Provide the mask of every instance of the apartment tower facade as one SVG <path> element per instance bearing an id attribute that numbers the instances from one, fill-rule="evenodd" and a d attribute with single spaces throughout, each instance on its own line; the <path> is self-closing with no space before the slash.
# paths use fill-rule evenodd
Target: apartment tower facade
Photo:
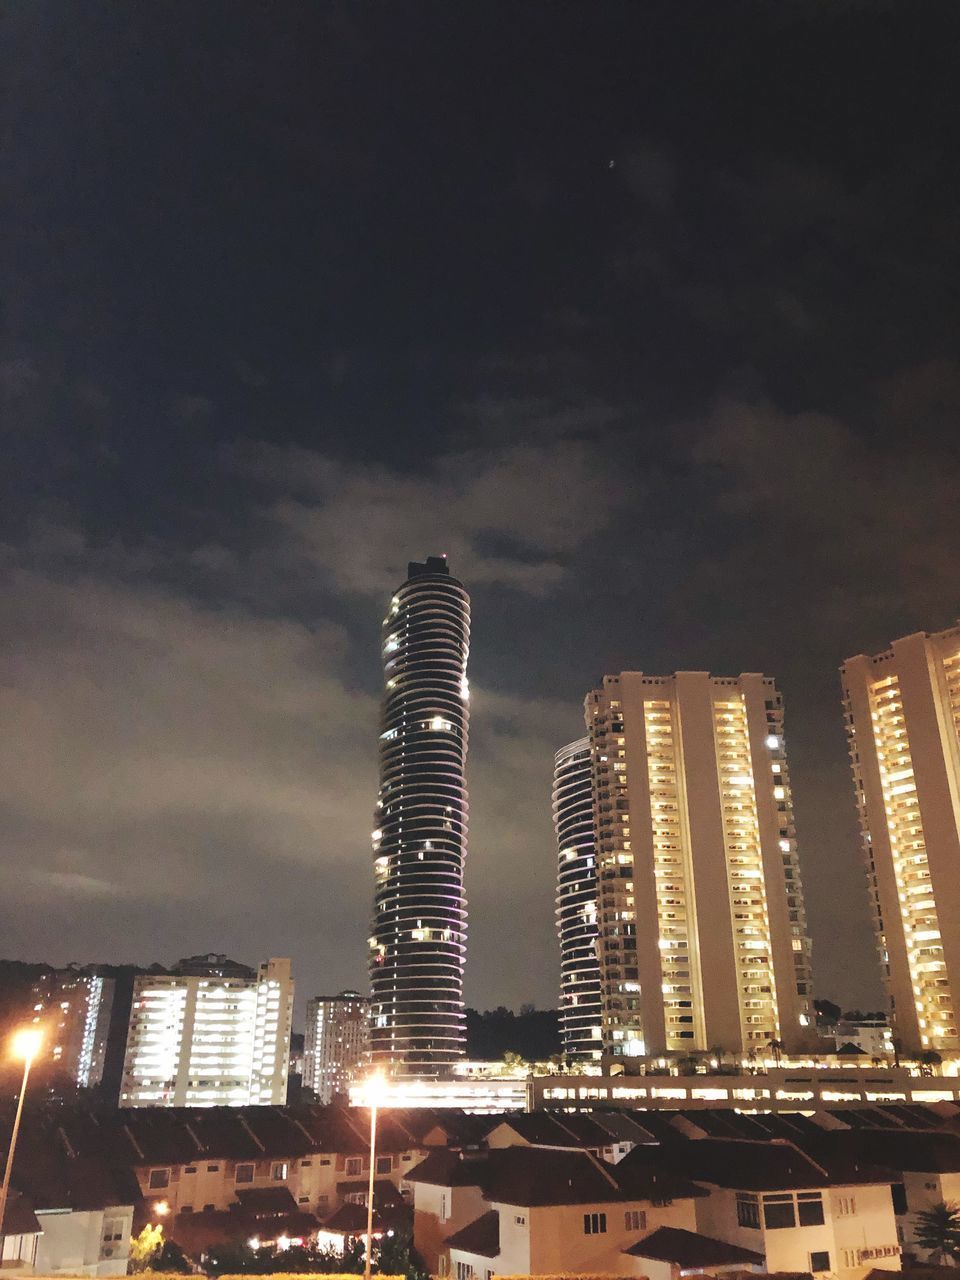
<path id="1" fill-rule="evenodd" d="M 600 978 L 597 945 L 598 880 L 593 787 L 593 766 L 590 739 L 586 737 L 564 746 L 555 756 L 552 812 L 557 843 L 557 925 L 561 957 L 560 1031 L 564 1054 L 576 1060 L 600 1060 L 602 1053 Z"/>
<path id="2" fill-rule="evenodd" d="M 469 694 L 467 679 L 471 607 L 466 589 L 450 573 L 445 556 L 409 564 L 408 577 L 392 599 L 383 627 L 384 691 L 380 740 L 380 787 L 373 836 L 375 907 L 370 941 L 371 1017 L 371 1053 L 373 1061 L 401 1074 L 437 1076 L 464 1055 L 465 1017 L 462 989 L 466 946 L 467 913 L 463 877 L 467 851 L 468 805 L 465 771 L 468 746 Z"/>
<path id="3" fill-rule="evenodd" d="M 783 703 L 772 679 L 756 673 L 720 679 L 703 672 L 680 672 L 666 677 L 626 672 L 609 676 L 584 701 L 592 756 L 595 820 L 598 848 L 598 935 L 603 1045 L 607 1053 L 634 1055 L 706 1051 L 718 1046 L 733 1052 L 761 1051 L 774 1039 L 790 1050 L 803 1047 L 813 1023 L 810 957 L 783 731 Z"/>
<path id="4" fill-rule="evenodd" d="M 185 959 L 168 972 L 140 974 L 135 980 L 119 1105 L 123 1107 L 279 1105 L 286 1101 L 294 991 L 290 959 L 270 959 L 254 970 L 218 954 Z"/>
<path id="5" fill-rule="evenodd" d="M 368 1032 L 370 1000 L 355 991 L 344 991 L 335 996 L 317 996 L 308 1001 L 307 1010 L 303 1083 L 326 1105 L 338 1096 L 346 1097 L 350 1086 L 362 1072 L 368 1056 L 369 1036 Z"/>
<path id="6" fill-rule="evenodd" d="M 33 987 L 33 1022 L 42 1026 L 51 1062 L 81 1088 L 92 1088 L 99 1084 L 103 1076 L 112 1018 L 115 983 L 112 978 L 89 971 L 69 968 L 45 974 Z"/>
<path id="7" fill-rule="evenodd" d="M 960 625 L 934 634 L 918 633 L 898 640 L 882 654 L 851 657 L 841 668 L 847 730 L 874 926 L 896 1037 L 907 1052 L 960 1050 L 957 1019 L 960 1008 L 960 669 Z"/>

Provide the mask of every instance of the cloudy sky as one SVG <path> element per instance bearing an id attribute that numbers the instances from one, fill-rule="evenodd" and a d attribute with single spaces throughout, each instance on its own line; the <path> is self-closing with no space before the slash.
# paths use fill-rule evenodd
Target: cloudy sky
<path id="1" fill-rule="evenodd" d="M 582 731 L 582 696 L 608 670 L 762 670 L 783 688 L 818 991 L 848 1004 L 879 1001 L 840 712 L 837 666 L 846 657 L 959 616 L 960 490 L 960 116 L 954 100 L 960 23 L 955 4 L 769 0 L 410 4 L 213 0 L 117 5 L 38 0 L 7 10 L 4 296 L 0 634 L 0 938 L 10 958 L 149 962 L 214 949 L 248 960 L 291 954 L 303 994 L 364 982 L 377 735 L 380 617 L 408 559 L 445 551 L 473 595 L 469 1001 L 482 1006 L 556 1001 L 550 789 L 552 751 Z"/>

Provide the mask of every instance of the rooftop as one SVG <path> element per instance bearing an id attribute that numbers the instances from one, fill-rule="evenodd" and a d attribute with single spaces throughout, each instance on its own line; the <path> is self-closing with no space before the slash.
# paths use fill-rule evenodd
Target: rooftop
<path id="1" fill-rule="evenodd" d="M 638 1258 L 652 1259 L 672 1263 L 685 1270 L 694 1268 L 742 1264 L 747 1267 L 757 1266 L 764 1262 L 763 1255 L 726 1242 L 683 1229 L 662 1226 L 622 1251 Z"/>

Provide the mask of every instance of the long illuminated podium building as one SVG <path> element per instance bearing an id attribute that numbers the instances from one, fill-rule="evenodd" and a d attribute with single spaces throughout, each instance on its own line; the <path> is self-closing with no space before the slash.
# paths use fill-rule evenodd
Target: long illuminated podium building
<path id="1" fill-rule="evenodd" d="M 392 1078 L 384 1086 L 383 1107 L 458 1108 L 475 1113 L 553 1109 L 587 1110 L 613 1108 L 671 1110 L 726 1108 L 742 1111 L 816 1111 L 828 1108 L 860 1107 L 878 1104 L 960 1102 L 960 1074 L 929 1075 L 919 1064 L 864 1066 L 835 1061 L 827 1064 L 799 1060 L 755 1072 L 734 1074 L 694 1073 L 673 1075 L 668 1068 L 649 1068 L 646 1075 L 584 1073 L 536 1074 L 511 1073 L 500 1064 L 463 1062 L 445 1079 Z M 350 1089 L 351 1103 L 360 1106 L 366 1105 L 363 1082 Z M 944 1071 L 955 1070 L 957 1065 L 947 1063 Z"/>

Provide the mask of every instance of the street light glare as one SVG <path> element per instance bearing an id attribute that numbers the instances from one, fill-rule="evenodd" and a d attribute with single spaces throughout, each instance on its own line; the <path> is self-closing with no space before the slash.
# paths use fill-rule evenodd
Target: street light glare
<path id="1" fill-rule="evenodd" d="M 367 1077 L 363 1083 L 363 1099 L 368 1107 L 381 1107 L 386 1101 L 388 1094 L 388 1082 L 383 1072 L 378 1071 Z"/>
<path id="2" fill-rule="evenodd" d="M 13 1057 L 21 1061 L 30 1062 L 38 1055 L 43 1043 L 43 1032 L 38 1028 L 22 1028 L 11 1037 L 11 1050 Z"/>

